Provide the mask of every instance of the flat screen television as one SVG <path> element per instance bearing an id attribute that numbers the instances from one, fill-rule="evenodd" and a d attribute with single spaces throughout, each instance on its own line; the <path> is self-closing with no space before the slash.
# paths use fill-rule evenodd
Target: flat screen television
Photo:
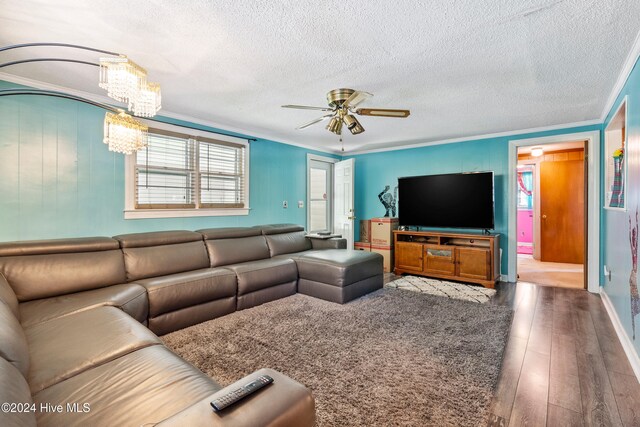
<path id="1" fill-rule="evenodd" d="M 403 177 L 398 180 L 398 206 L 399 226 L 416 226 L 441 228 L 494 229 L 494 172 L 471 172 L 463 173 Z"/>

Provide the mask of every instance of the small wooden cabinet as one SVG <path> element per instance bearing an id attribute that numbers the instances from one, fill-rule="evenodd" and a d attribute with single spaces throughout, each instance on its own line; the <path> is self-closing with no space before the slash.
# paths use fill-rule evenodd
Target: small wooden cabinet
<path id="1" fill-rule="evenodd" d="M 407 231 L 394 231 L 395 257 L 395 274 L 409 273 L 445 279 L 457 280 L 476 283 L 493 288 L 500 275 L 499 235 L 495 234 L 486 235 Z"/>

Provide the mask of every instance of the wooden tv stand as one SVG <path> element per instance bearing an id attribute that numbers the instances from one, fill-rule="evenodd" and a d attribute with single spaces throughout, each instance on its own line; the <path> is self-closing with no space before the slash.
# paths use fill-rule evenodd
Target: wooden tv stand
<path id="1" fill-rule="evenodd" d="M 411 231 L 403 231 L 395 230 L 394 234 L 395 254 L 395 275 L 405 273 L 480 284 L 486 287 L 493 288 L 500 275 L 499 234 L 472 234 Z"/>

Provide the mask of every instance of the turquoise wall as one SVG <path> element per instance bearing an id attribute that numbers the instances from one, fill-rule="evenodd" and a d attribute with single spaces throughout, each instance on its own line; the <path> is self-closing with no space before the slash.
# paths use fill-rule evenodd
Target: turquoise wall
<path id="1" fill-rule="evenodd" d="M 80 102 L 49 97 L 31 96 L 0 97 L 0 241 L 104 235 L 168 229 L 194 229 L 210 227 L 248 225 L 288 222 L 306 224 L 306 208 L 297 208 L 297 200 L 306 201 L 306 154 L 314 151 L 261 139 L 250 144 L 250 215 L 243 216 L 125 220 L 123 216 L 124 202 L 124 155 L 110 152 L 102 141 L 104 110 Z M 205 130 L 217 130 L 193 124 L 165 118 L 166 122 L 193 126 Z M 0 82 L 0 90 L 18 85 Z M 282 208 L 282 200 L 289 201 L 289 209 Z"/>
<path id="2" fill-rule="evenodd" d="M 630 238 L 631 228 L 635 226 L 640 199 L 640 62 L 636 62 L 633 70 L 615 102 L 604 123 L 605 128 L 608 124 L 626 95 L 627 97 L 627 143 L 625 157 L 627 164 L 627 176 L 625 200 L 626 211 L 602 210 L 602 226 L 603 238 L 602 242 L 603 262 L 611 272 L 611 279 L 601 278 L 604 290 L 609 297 L 628 336 L 633 342 L 636 352 L 640 353 L 640 300 L 637 289 L 634 285 L 637 281 L 636 276 L 637 271 L 633 271 Z M 637 304 L 638 309 L 632 310 L 633 301 Z M 635 319 L 635 340 L 633 323 L 632 315 Z M 605 158 L 601 164 L 604 171 Z"/>
<path id="3" fill-rule="evenodd" d="M 397 185 L 397 178 L 407 176 L 476 171 L 493 171 L 495 179 L 495 232 L 502 234 L 500 244 L 502 251 L 501 273 L 507 275 L 508 251 L 508 243 L 506 237 L 508 226 L 508 208 L 507 204 L 508 190 L 508 146 L 510 140 L 549 136 L 562 134 L 601 130 L 601 125 L 568 128 L 550 131 L 531 133 L 445 144 L 359 155 L 353 156 L 356 160 L 355 208 L 357 216 L 362 219 L 383 216 L 385 211 L 377 196 L 384 189 L 385 185 L 390 185 L 392 189 Z"/>

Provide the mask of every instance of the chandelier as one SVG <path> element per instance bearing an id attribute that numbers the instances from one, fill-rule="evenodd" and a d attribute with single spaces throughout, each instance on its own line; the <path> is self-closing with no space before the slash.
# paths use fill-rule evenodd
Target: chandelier
<path id="1" fill-rule="evenodd" d="M 128 108 L 134 115 L 144 117 L 153 117 L 161 107 L 161 95 L 159 83 L 148 83 L 146 70 L 135 63 L 125 56 L 121 55 L 117 57 L 102 57 L 99 62 L 100 72 L 99 87 L 107 90 L 107 95 L 114 99 L 128 104 Z"/>
<path id="2" fill-rule="evenodd" d="M 110 151 L 121 153 L 129 155 L 148 145 L 148 127 L 122 111 L 118 113 L 106 112 L 104 124 L 104 138 L 103 142 L 108 145 Z"/>
<path id="3" fill-rule="evenodd" d="M 99 67 L 99 87 L 105 89 L 110 98 L 126 104 L 128 109 L 134 116 L 143 117 L 154 117 L 161 108 L 161 91 L 159 83 L 147 82 L 147 71 L 124 55 L 104 50 L 83 46 L 61 43 L 28 43 L 24 44 L 0 47 L 0 52 L 13 49 L 37 46 L 44 46 L 65 47 L 93 51 L 113 56 L 100 58 L 98 63 L 66 58 L 33 58 L 18 60 L 0 64 L 0 68 L 12 65 L 31 62 L 52 61 L 79 63 Z M 148 127 L 124 111 L 100 104 L 100 106 L 114 112 L 106 112 L 104 124 L 104 143 L 108 145 L 110 151 L 127 154 L 131 154 L 140 149 L 147 146 L 148 133 Z"/>

